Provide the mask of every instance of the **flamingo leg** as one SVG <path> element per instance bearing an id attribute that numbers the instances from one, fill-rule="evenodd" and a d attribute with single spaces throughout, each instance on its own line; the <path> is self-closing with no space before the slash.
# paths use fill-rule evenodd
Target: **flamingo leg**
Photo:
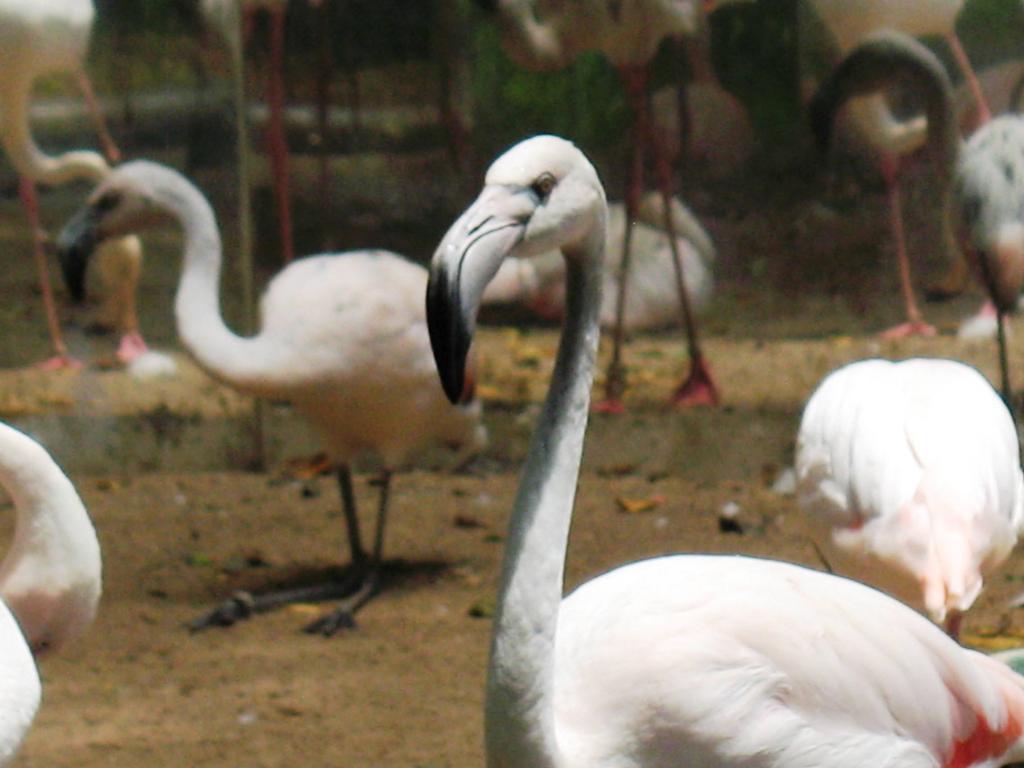
<path id="1" fill-rule="evenodd" d="M 644 150 L 648 131 L 646 123 L 648 118 L 646 107 L 647 67 L 622 67 L 621 72 L 633 110 L 632 151 L 625 198 L 626 218 L 622 256 L 619 268 L 616 301 L 615 323 L 613 331 L 612 354 L 606 375 L 604 399 L 593 406 L 595 411 L 606 413 L 623 413 L 622 397 L 626 384 L 626 376 L 622 361 L 622 351 L 624 336 L 624 321 L 631 260 L 632 232 L 638 209 L 643 187 L 644 167 Z"/>
<path id="2" fill-rule="evenodd" d="M 697 324 L 686 283 L 671 210 L 672 192 L 671 162 L 652 124 L 648 120 L 649 137 L 653 152 L 655 170 L 664 208 L 664 229 L 669 241 L 682 317 L 686 331 L 690 364 L 690 369 L 687 377 L 674 392 L 670 399 L 671 404 L 680 406 L 703 405 L 713 406 L 719 403 L 718 391 L 699 344 Z"/>
<path id="3" fill-rule="evenodd" d="M 294 257 L 292 218 L 289 195 L 290 185 L 288 150 L 284 127 L 284 87 L 283 78 L 284 56 L 284 31 L 285 7 L 281 5 L 269 8 L 271 23 L 271 61 L 268 82 L 269 121 L 266 139 L 272 168 L 282 250 L 282 258 L 285 264 L 290 263 Z"/>
<path id="4" fill-rule="evenodd" d="M 895 242 L 900 273 L 901 287 L 908 321 L 885 331 L 880 335 L 887 339 L 901 338 L 913 335 L 932 336 L 936 334 L 935 328 L 924 321 L 918 308 L 914 295 L 909 261 L 906 250 L 902 216 L 902 209 L 899 182 L 899 160 L 888 154 L 883 159 L 883 171 L 886 183 L 890 210 L 890 222 Z"/>
<path id="5" fill-rule="evenodd" d="M 44 245 L 44 235 L 40 222 L 35 183 L 27 178 L 22 176 L 19 186 L 19 195 L 26 212 L 32 232 L 34 257 L 41 289 L 48 328 L 55 354 L 53 357 L 40 363 L 38 367 L 44 370 L 56 370 L 64 368 L 80 368 L 83 364 L 70 355 L 63 340 L 56 308 Z"/>
<path id="6" fill-rule="evenodd" d="M 977 125 L 983 125 L 991 119 L 991 112 L 975 72 L 957 34 L 954 30 L 947 37 L 947 41 L 956 60 L 963 74 L 977 106 Z"/>
<path id="7" fill-rule="evenodd" d="M 1002 396 L 1012 416 L 1016 421 L 1016 410 L 1014 406 L 1009 375 L 1009 364 L 1006 331 L 1006 313 L 997 309 L 997 334 Z"/>
<path id="8" fill-rule="evenodd" d="M 312 622 L 304 628 L 304 633 L 331 636 L 344 629 L 355 628 L 354 614 L 380 591 L 380 573 L 383 554 L 383 544 L 386 527 L 392 470 L 385 467 L 379 480 L 380 492 L 377 523 L 372 554 L 369 565 L 361 568 L 362 576 L 360 583 L 354 592 L 346 596 L 334 609 Z"/>
<path id="9" fill-rule="evenodd" d="M 122 156 L 109 131 L 107 124 L 97 100 L 89 77 L 83 69 L 77 69 L 76 74 L 77 81 L 97 131 L 104 154 L 110 164 L 115 164 L 121 161 Z"/>
<path id="10" fill-rule="evenodd" d="M 188 627 L 194 631 L 215 627 L 230 626 L 255 614 L 267 612 L 290 604 L 342 600 L 338 607 L 303 628 L 308 633 L 330 636 L 345 628 L 355 628 L 354 614 L 379 591 L 379 576 L 392 470 L 385 470 L 380 481 L 381 488 L 380 503 L 373 553 L 368 558 L 362 545 L 350 470 L 347 464 L 338 467 L 337 476 L 351 552 L 351 565 L 343 578 L 308 586 L 273 591 L 256 595 L 246 591 L 238 591 L 211 611 L 189 623 Z"/>

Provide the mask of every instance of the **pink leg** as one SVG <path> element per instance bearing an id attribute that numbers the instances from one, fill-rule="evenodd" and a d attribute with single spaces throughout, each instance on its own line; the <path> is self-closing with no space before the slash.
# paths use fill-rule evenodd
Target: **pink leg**
<path id="1" fill-rule="evenodd" d="M 597 412 L 621 414 L 625 409 L 622 398 L 626 382 L 621 358 L 624 332 L 624 320 L 628 279 L 630 275 L 632 225 L 636 218 L 643 186 L 644 166 L 644 149 L 648 133 L 647 126 L 646 99 L 647 71 L 645 67 L 624 67 L 621 71 L 633 109 L 634 117 L 632 136 L 633 148 L 625 198 L 626 220 L 622 257 L 619 268 L 616 301 L 616 319 L 613 335 L 612 357 L 606 373 L 605 398 L 593 406 Z"/>
<path id="2" fill-rule="evenodd" d="M 55 356 L 39 364 L 43 370 L 57 370 L 63 368 L 81 368 L 81 363 L 70 356 L 63 341 L 48 271 L 48 266 L 44 246 L 44 237 L 40 223 L 35 186 L 31 180 L 22 177 L 19 188 L 19 193 L 27 214 L 32 232 L 34 244 L 34 254 L 41 288 L 48 327 L 55 352 Z"/>
<path id="3" fill-rule="evenodd" d="M 79 69 L 77 73 L 78 82 L 87 106 L 97 130 L 104 154 L 109 162 L 113 164 L 120 162 L 122 156 L 120 151 L 114 142 L 109 132 L 106 122 L 94 93 L 91 82 L 84 70 Z"/>
<path id="4" fill-rule="evenodd" d="M 289 177 L 288 149 L 285 136 L 283 119 L 284 105 L 283 65 L 284 59 L 284 6 L 269 9 L 271 17 L 271 69 L 268 85 L 268 96 L 270 115 L 267 136 L 268 151 L 270 156 L 274 181 L 283 258 L 284 263 L 290 263 L 294 259 L 292 222 L 289 195 L 290 182 Z"/>
<path id="5" fill-rule="evenodd" d="M 983 93 L 978 79 L 955 31 L 953 31 L 947 38 L 948 43 L 960 67 L 977 106 L 977 126 L 983 125 L 991 119 L 991 112 Z"/>
<path id="6" fill-rule="evenodd" d="M 672 189 L 671 164 L 656 132 L 648 120 L 649 134 L 657 177 L 664 206 L 664 226 L 670 245 L 682 317 L 686 331 L 690 361 L 690 369 L 687 377 L 674 392 L 670 399 L 670 405 L 689 406 L 699 405 L 714 406 L 719 403 L 719 394 L 699 345 L 696 319 L 687 289 L 671 211 Z"/>
<path id="7" fill-rule="evenodd" d="M 116 354 L 118 360 L 123 364 L 127 364 L 148 352 L 148 347 L 140 333 L 137 331 L 132 331 L 124 334 L 121 339 Z"/>
<path id="8" fill-rule="evenodd" d="M 902 220 L 901 203 L 898 175 L 899 159 L 887 154 L 883 159 L 883 171 L 887 186 L 890 208 L 890 220 L 896 247 L 901 279 L 901 285 L 908 321 L 885 331 L 881 335 L 885 339 L 901 338 L 913 335 L 932 336 L 936 334 L 935 328 L 923 321 L 914 297 L 909 262 L 906 251 Z"/>

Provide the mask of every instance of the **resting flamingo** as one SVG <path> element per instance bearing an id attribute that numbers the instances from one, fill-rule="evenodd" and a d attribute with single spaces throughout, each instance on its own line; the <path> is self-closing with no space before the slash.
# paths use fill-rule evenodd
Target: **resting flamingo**
<path id="1" fill-rule="evenodd" d="M 506 255 L 527 258 L 558 246 L 566 257 L 567 311 L 551 385 L 528 452 L 509 526 L 492 639 L 485 698 L 485 744 L 488 767 L 589 766 L 756 768 L 899 766 L 986 768 L 1024 758 L 1024 681 L 1002 664 L 962 648 L 917 612 L 862 584 L 788 564 L 738 556 L 674 555 L 636 562 L 592 579 L 562 599 L 564 563 L 586 427 L 596 351 L 607 212 L 603 188 L 591 164 L 571 143 L 543 135 L 518 144 L 492 163 L 480 195 L 450 228 L 434 255 L 427 295 L 431 340 L 444 389 L 454 402 L 464 395 L 465 364 L 482 292 Z"/>
<path id="2" fill-rule="evenodd" d="M 0 568 L 0 729 L 0 765 L 8 765 L 23 740 L 40 704 L 41 686 L 33 655 L 56 650 L 82 634 L 94 618 L 101 590 L 101 560 L 99 544 L 87 512 L 70 481 L 41 446 L 32 439 L 9 426 L 0 423 L 0 482 L 13 500 L 17 516 L 14 538 Z"/>
<path id="3" fill-rule="evenodd" d="M 638 0 L 626 3 L 602 0 L 539 3 L 534 0 L 492 0 L 484 4 L 497 10 L 504 48 L 519 65 L 538 70 L 554 70 L 568 65 L 582 52 L 599 49 L 619 71 L 625 85 L 634 118 L 631 162 L 625 198 L 627 221 L 635 221 L 644 185 L 644 153 L 650 148 L 654 160 L 657 184 L 664 198 L 666 215 L 672 186 L 670 164 L 663 147 L 651 125 L 647 94 L 651 62 L 665 37 L 692 36 L 698 31 L 701 10 L 697 0 Z M 677 266 L 673 279 L 680 315 L 686 329 L 690 362 L 689 374 L 672 395 L 671 402 L 681 405 L 716 405 L 720 397 L 699 343 L 696 321 L 669 216 L 663 221 Z M 632 253 L 632 227 L 624 227 L 616 297 L 616 321 L 613 327 L 613 348 L 606 379 L 605 397 L 596 407 L 603 412 L 618 413 L 624 410 L 622 399 L 626 381 L 621 356 Z"/>
<path id="4" fill-rule="evenodd" d="M 673 253 L 664 230 L 663 198 L 658 193 L 648 193 L 641 200 L 634 228 L 632 275 L 622 323 L 627 332 L 669 327 L 679 322 L 678 299 L 674 283 Z M 565 278 L 564 261 L 559 251 L 551 251 L 538 257 L 527 259 L 507 258 L 488 286 L 483 297 L 484 303 L 518 302 L 546 320 L 561 320 L 565 307 Z M 672 198 L 674 230 L 677 234 L 676 252 L 680 254 L 690 300 L 695 311 L 700 312 L 710 301 L 713 285 L 713 267 L 716 256 L 712 241 L 697 219 L 677 198 Z M 616 320 L 617 269 L 623 255 L 618 248 L 625 225 L 625 210 L 622 204 L 611 204 L 609 208 L 607 240 L 614 245 L 605 273 L 600 323 L 603 330 L 613 328 Z"/>
<path id="5" fill-rule="evenodd" d="M 815 122 L 826 141 L 833 112 L 852 94 L 882 87 L 901 71 L 911 74 L 927 101 L 929 129 L 935 133 L 929 149 L 937 167 L 941 196 L 948 196 L 952 184 L 949 222 L 959 243 L 998 311 L 997 323 L 1002 391 L 1006 403 L 1012 407 L 1004 316 L 1013 311 L 1024 280 L 1024 145 L 1024 119 L 1009 114 L 983 124 L 965 144 L 956 133 L 952 90 L 943 66 L 926 47 L 896 32 L 879 32 L 858 46 L 822 87 Z"/>
<path id="6" fill-rule="evenodd" d="M 911 36 L 939 35 L 946 40 L 963 73 L 977 105 L 977 117 L 980 123 L 987 122 L 990 113 L 979 83 L 956 33 L 955 24 L 963 5 L 962 0 L 811 0 L 811 6 L 823 20 L 834 37 L 844 57 L 877 30 L 892 29 Z M 872 92 L 852 101 L 849 112 L 856 125 L 872 146 L 881 152 L 881 167 L 887 190 L 890 212 L 890 220 L 900 273 L 900 280 L 907 321 L 883 332 L 883 337 L 896 338 L 912 335 L 935 335 L 935 328 L 924 320 L 915 298 L 905 241 L 899 180 L 903 160 L 922 147 L 933 130 L 929 121 L 921 117 L 902 122 L 893 117 L 883 92 Z M 950 265 L 958 264 L 959 256 L 949 237 L 944 237 L 944 245 Z M 939 287 L 936 292 L 945 293 L 949 288 Z"/>
<path id="7" fill-rule="evenodd" d="M 313 256 L 294 261 L 271 281 L 261 302 L 262 323 L 258 334 L 243 339 L 226 327 L 219 311 L 218 288 L 222 257 L 220 238 L 212 208 L 200 191 L 178 172 L 156 163 L 139 161 L 118 166 L 92 193 L 86 206 L 66 227 L 60 238 L 65 261 L 80 262 L 97 242 L 170 218 L 179 221 L 185 232 L 183 269 L 174 304 L 178 335 L 199 366 L 220 382 L 251 395 L 289 401 L 319 432 L 336 464 L 351 554 L 351 569 L 344 580 L 306 589 L 258 596 L 239 594 L 193 625 L 223 624 L 290 602 L 344 598 L 337 608 L 307 626 L 307 631 L 331 634 L 353 623 L 353 614 L 378 591 L 391 476 L 406 454 L 433 438 L 476 449 L 486 438 L 479 422 L 480 405 L 469 396 L 457 407 L 450 406 L 438 384 L 429 345 L 422 298 L 427 278 L 425 269 L 387 251 L 373 250 Z M 361 541 L 349 463 L 365 451 L 377 455 L 384 466 L 372 553 L 367 554 Z"/>
<path id="8" fill-rule="evenodd" d="M 826 377 L 806 405 L 797 439 L 796 466 L 799 504 L 815 523 L 829 563 L 844 573 L 876 586 L 923 610 L 956 639 L 962 617 L 982 590 L 983 580 L 1010 555 L 1024 522 L 1024 490 L 1016 429 L 1008 410 L 990 384 L 974 369 L 953 360 L 913 359 L 897 363 L 870 359 L 845 366 Z"/>
<path id="9" fill-rule="evenodd" d="M 82 66 L 87 50 L 94 13 L 92 0 L 44 0 L 28 3 L 17 0 L 0 0 L 0 72 L 4 73 L 0 87 L 0 140 L 7 155 L 21 177 L 20 194 L 27 213 L 34 240 L 34 252 L 43 296 L 49 332 L 56 355 L 42 365 L 51 369 L 80 365 L 69 354 L 61 333 L 47 267 L 34 182 L 50 185 L 60 185 L 77 179 L 98 180 L 110 169 L 102 156 L 92 151 L 73 151 L 54 157 L 44 154 L 33 141 L 29 121 L 29 107 L 33 83 L 38 77 L 51 72 L 71 71 L 76 73 L 96 122 L 105 150 L 112 161 L 119 156 L 101 118 Z M 145 343 L 136 329 L 124 329 L 118 355 L 127 361 L 146 352 Z M 138 242 L 111 244 L 112 249 L 123 249 L 125 258 L 138 251 Z"/>

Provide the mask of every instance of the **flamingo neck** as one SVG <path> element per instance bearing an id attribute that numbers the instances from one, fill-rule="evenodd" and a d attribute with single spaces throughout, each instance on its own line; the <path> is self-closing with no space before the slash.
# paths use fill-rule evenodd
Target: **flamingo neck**
<path id="1" fill-rule="evenodd" d="M 201 368 L 216 379 L 253 395 L 266 394 L 269 381 L 264 374 L 270 367 L 261 352 L 263 346 L 261 336 L 244 338 L 237 335 L 226 326 L 221 315 L 219 300 L 219 284 L 222 262 L 222 246 L 214 214 L 207 200 L 196 188 L 182 178 L 177 178 L 157 194 L 159 201 L 181 221 L 184 231 L 184 265 L 175 300 L 176 325 L 181 340 Z"/>
<path id="2" fill-rule="evenodd" d="M 15 77 L 0 85 L 0 140 L 6 153 L 19 174 L 46 185 L 57 186 L 76 180 L 97 182 L 109 173 L 109 166 L 100 154 L 85 150 L 70 151 L 58 156 L 47 155 L 36 144 L 32 136 L 29 121 L 29 105 L 32 83 L 30 78 L 19 78 Z"/>
<path id="3" fill-rule="evenodd" d="M 562 764 L 558 749 L 553 711 L 554 647 L 563 588 L 564 564 L 589 408 L 591 384 L 599 334 L 601 266 L 606 227 L 603 215 L 580 254 L 566 253 L 567 304 L 564 327 L 549 392 L 526 461 L 510 523 L 494 628 L 486 692 L 485 727 L 488 768 L 554 768 Z"/>
<path id="4" fill-rule="evenodd" d="M 26 618 L 25 609 L 41 595 L 54 591 L 77 590 L 86 603 L 83 609 L 90 621 L 99 593 L 101 562 L 98 540 L 87 513 L 71 482 L 39 444 L 19 431 L 0 423 L 0 484 L 8 491 L 16 510 L 16 525 L 11 545 L 0 567 L 0 596 L 18 618 L 26 635 L 33 641 L 32 615 Z"/>

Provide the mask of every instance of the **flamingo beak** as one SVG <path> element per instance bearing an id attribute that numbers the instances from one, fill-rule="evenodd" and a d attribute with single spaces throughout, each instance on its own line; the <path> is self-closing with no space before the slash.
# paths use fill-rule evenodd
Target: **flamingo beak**
<path id="1" fill-rule="evenodd" d="M 462 400 L 466 386 L 466 360 L 472 340 L 479 306 L 485 287 L 497 272 L 503 260 L 523 239 L 528 219 L 536 205 L 535 200 L 521 190 L 503 186 L 489 186 L 449 229 L 436 250 L 431 263 L 426 300 L 427 321 L 432 348 L 443 388 L 450 401 L 456 404 Z"/>
<path id="2" fill-rule="evenodd" d="M 101 240 L 97 232 L 98 215 L 92 206 L 85 206 L 76 213 L 65 225 L 58 236 L 57 243 L 58 258 L 66 288 L 75 302 L 81 302 L 85 296 L 85 277 L 89 259 Z"/>

